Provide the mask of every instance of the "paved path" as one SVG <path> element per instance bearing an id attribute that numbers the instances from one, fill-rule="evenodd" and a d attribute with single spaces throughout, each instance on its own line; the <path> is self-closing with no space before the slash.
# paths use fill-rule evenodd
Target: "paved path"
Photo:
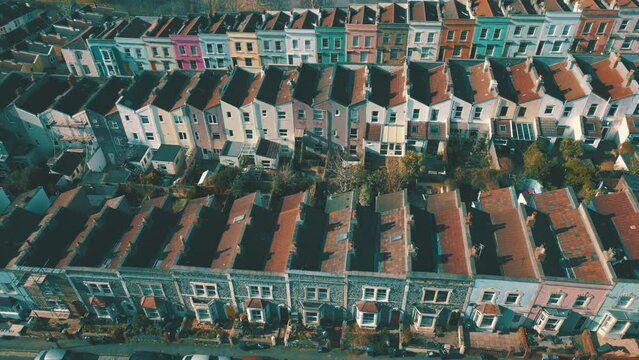
<path id="1" fill-rule="evenodd" d="M 62 339 L 58 341 L 62 348 L 80 351 L 86 351 L 102 355 L 128 355 L 135 351 L 158 351 L 182 355 L 195 353 L 231 356 L 235 358 L 241 358 L 248 355 L 255 355 L 266 356 L 278 359 L 304 360 L 321 359 L 352 359 L 369 358 L 364 354 L 357 354 L 345 351 L 334 350 L 327 353 L 318 353 L 310 349 L 306 350 L 277 347 L 269 349 L 253 351 L 244 351 L 238 348 L 227 345 L 217 346 L 212 346 L 185 344 L 142 344 L 134 343 L 99 345 L 93 346 L 82 340 L 70 340 Z M 55 343 L 47 342 L 43 339 L 31 338 L 19 338 L 15 339 L 0 339 L 0 360 L 11 359 L 33 359 L 37 352 L 41 350 L 55 347 Z M 375 359 L 386 359 L 387 357 L 380 356 Z M 464 359 L 473 359 L 467 357 Z"/>

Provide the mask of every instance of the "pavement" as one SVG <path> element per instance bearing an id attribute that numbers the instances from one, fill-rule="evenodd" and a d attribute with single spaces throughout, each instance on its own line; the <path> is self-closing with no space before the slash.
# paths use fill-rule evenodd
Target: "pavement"
<path id="1" fill-rule="evenodd" d="M 222 355 L 240 358 L 250 355 L 255 355 L 277 359 L 303 360 L 322 359 L 358 359 L 369 358 L 364 354 L 359 354 L 346 351 L 334 350 L 327 353 L 318 353 L 311 349 L 297 349 L 281 347 L 252 351 L 245 351 L 229 345 L 208 345 L 149 343 L 131 343 L 100 345 L 90 345 L 86 341 L 74 339 L 62 339 L 58 341 L 60 347 L 77 351 L 89 352 L 100 355 L 125 356 L 137 351 L 156 351 L 181 355 L 192 354 L 199 354 Z M 33 359 L 38 352 L 44 349 L 55 348 L 56 344 L 39 338 L 0 339 L 0 360 L 17 359 Z M 388 359 L 388 356 L 379 356 L 375 359 Z M 463 359 L 478 359 L 478 357 L 466 357 Z"/>

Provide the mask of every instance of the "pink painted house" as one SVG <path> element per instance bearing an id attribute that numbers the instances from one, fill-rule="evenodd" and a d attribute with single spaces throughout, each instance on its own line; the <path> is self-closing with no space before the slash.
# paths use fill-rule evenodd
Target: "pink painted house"
<path id="1" fill-rule="evenodd" d="M 533 328 L 539 333 L 550 335 L 578 333 L 597 325 L 593 322 L 600 308 L 606 299 L 613 285 L 613 276 L 603 254 L 600 240 L 594 226 L 588 210 L 584 205 L 579 203 L 573 189 L 570 187 L 528 196 L 524 201 L 528 206 L 526 224 L 531 228 L 536 248 L 533 252 L 543 268 L 542 282 L 529 316 Z"/>
<path id="2" fill-rule="evenodd" d="M 184 26 L 175 34 L 170 35 L 173 45 L 176 59 L 178 63 L 178 68 L 186 70 L 204 70 L 205 66 L 199 39 L 198 33 L 209 27 L 210 19 L 205 16 L 197 16 L 188 20 Z"/>

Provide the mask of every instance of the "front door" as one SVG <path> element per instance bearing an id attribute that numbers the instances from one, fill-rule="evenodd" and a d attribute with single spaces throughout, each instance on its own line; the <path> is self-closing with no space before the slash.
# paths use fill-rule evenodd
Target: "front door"
<path id="1" fill-rule="evenodd" d="M 390 325 L 393 326 L 399 326 L 400 318 L 400 314 L 401 316 L 400 310 L 396 309 L 395 309 L 391 311 Z"/>

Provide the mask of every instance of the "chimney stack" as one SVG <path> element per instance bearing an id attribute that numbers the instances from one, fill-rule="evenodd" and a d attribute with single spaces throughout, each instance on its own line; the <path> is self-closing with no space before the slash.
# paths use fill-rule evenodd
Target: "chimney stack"
<path id="1" fill-rule="evenodd" d="M 531 228 L 532 228 L 535 226 L 537 214 L 538 214 L 537 211 L 533 211 L 533 212 L 531 215 L 527 217 L 526 221 L 526 225 Z"/>
<path id="2" fill-rule="evenodd" d="M 542 244 L 537 247 L 536 247 L 534 252 L 536 259 L 543 263 L 546 257 L 546 249 L 544 244 Z"/>
<path id="3" fill-rule="evenodd" d="M 625 83 L 625 87 L 629 87 L 633 79 L 635 72 L 634 68 L 633 70 L 632 68 L 631 71 L 630 69 L 626 75 Z"/>

